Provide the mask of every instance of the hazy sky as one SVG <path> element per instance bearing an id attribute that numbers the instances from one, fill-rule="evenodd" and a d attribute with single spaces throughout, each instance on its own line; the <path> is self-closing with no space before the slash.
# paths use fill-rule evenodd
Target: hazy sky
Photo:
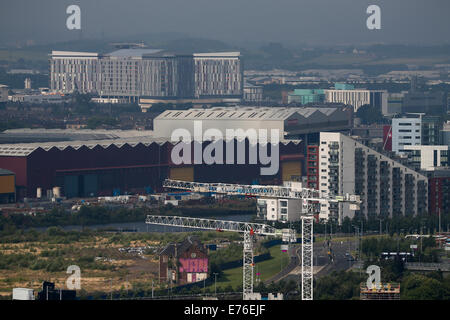
<path id="1" fill-rule="evenodd" d="M 30 40 L 50 42 L 77 39 L 77 32 L 66 30 L 66 7 L 72 3 L 81 6 L 81 22 L 83 38 L 99 38 L 103 35 L 110 37 L 150 33 L 177 32 L 188 34 L 195 37 L 201 37 L 237 43 L 278 41 L 283 43 L 340 44 L 372 43 L 376 42 L 425 44 L 450 42 L 450 0 L 0 0 L 0 43 Z M 368 30 L 366 26 L 366 9 L 371 4 L 378 4 L 381 9 L 381 30 Z"/>

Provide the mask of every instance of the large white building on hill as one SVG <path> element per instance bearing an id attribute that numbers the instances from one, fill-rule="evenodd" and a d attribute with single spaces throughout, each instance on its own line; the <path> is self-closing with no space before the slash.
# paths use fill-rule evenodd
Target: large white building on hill
<path id="1" fill-rule="evenodd" d="M 224 99 L 233 99 L 238 103 L 242 97 L 243 91 L 243 73 L 239 52 L 199 53 L 182 55 L 169 53 L 159 49 L 122 49 L 106 54 L 87 52 L 52 51 L 50 62 L 50 86 L 52 91 L 67 93 L 78 91 L 82 93 L 91 93 L 100 97 L 126 99 L 137 102 L 142 98 L 142 105 L 151 108 L 151 104 L 165 101 L 174 102 L 181 100 L 187 102 L 197 99 L 217 99 L 217 103 Z"/>

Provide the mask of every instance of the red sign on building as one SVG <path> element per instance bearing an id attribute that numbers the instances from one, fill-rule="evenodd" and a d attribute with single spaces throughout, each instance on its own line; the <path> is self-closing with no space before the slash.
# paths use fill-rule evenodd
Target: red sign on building
<path id="1" fill-rule="evenodd" d="M 383 149 L 386 151 L 392 151 L 392 126 L 388 125 L 384 125 L 383 128 Z"/>
<path id="2" fill-rule="evenodd" d="M 199 259 L 183 259 L 182 257 L 179 261 L 181 266 L 179 268 L 179 272 L 196 273 L 207 273 L 208 271 L 208 260 L 207 258 Z"/>

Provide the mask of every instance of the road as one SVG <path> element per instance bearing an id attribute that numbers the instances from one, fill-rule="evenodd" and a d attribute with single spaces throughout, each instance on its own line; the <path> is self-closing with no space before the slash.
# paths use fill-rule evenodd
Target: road
<path id="1" fill-rule="evenodd" d="M 297 245 L 290 245 L 289 248 L 288 252 L 290 257 L 290 261 L 288 265 L 280 272 L 274 276 L 263 282 L 267 285 L 271 283 L 280 281 L 281 279 L 285 277 L 297 267 L 301 262 L 301 246 Z"/>
<path id="2" fill-rule="evenodd" d="M 331 242 L 331 253 L 333 257 L 332 262 L 328 254 L 328 247 L 326 242 L 314 244 L 314 257 L 313 261 L 314 269 L 314 278 L 322 277 L 329 274 L 334 271 L 346 270 L 354 266 L 355 261 L 348 261 L 350 260 L 346 254 L 357 250 L 358 240 L 352 240 L 350 241 L 335 241 Z M 281 280 L 288 281 L 300 281 L 301 277 L 301 244 L 296 244 L 290 248 L 289 252 L 290 256 L 290 263 L 279 273 L 273 277 L 265 281 L 265 284 L 269 284 L 272 282 L 277 282 Z"/>

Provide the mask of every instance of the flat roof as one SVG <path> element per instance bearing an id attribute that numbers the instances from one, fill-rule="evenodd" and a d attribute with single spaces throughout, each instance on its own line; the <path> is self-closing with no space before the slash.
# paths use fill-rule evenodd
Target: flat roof
<path id="1" fill-rule="evenodd" d="M 100 53 L 86 52 L 67 51 L 57 51 L 55 50 L 51 52 L 52 57 L 72 57 L 70 56 L 77 57 L 98 57 Z"/>
<path id="2" fill-rule="evenodd" d="M 193 56 L 196 57 L 236 57 L 240 56 L 240 52 L 213 52 L 211 53 L 194 53 Z"/>
<path id="3" fill-rule="evenodd" d="M 166 51 L 165 49 L 159 49 L 137 48 L 124 48 L 113 51 L 109 53 L 103 54 L 92 52 L 65 51 L 53 50 L 51 54 L 52 58 L 68 58 L 72 57 L 77 58 L 97 58 L 102 56 L 117 57 L 130 57 L 141 58 L 146 55 L 153 55 L 160 54 Z M 212 52 L 210 53 L 198 53 L 188 54 L 191 56 L 199 58 L 216 58 L 239 57 L 241 52 Z M 187 54 L 175 54 L 175 56 L 184 56 Z"/>
<path id="4" fill-rule="evenodd" d="M 136 49 L 133 48 L 129 49 L 120 49 L 107 54 L 106 53 L 107 56 L 116 57 L 137 57 L 142 58 L 142 56 L 147 55 L 151 55 L 165 51 L 162 49 L 150 49 L 138 48 Z"/>

